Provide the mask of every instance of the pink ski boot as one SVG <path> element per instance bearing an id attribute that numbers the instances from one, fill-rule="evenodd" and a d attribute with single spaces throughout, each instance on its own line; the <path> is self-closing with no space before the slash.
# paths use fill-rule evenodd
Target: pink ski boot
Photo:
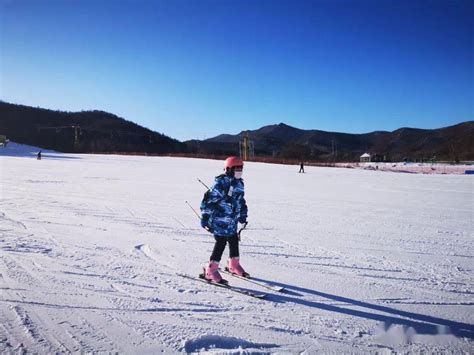
<path id="1" fill-rule="evenodd" d="M 239 259 L 239 257 L 233 257 L 235 258 L 230 258 L 228 262 L 228 266 L 227 269 L 230 273 L 235 274 L 239 276 L 249 278 L 250 276 L 242 267 L 240 264 Z"/>
<path id="2" fill-rule="evenodd" d="M 225 284 L 228 282 L 222 278 L 220 274 L 218 269 L 219 267 L 219 263 L 215 261 L 210 261 L 204 269 L 204 278 L 207 280 L 212 282 Z"/>

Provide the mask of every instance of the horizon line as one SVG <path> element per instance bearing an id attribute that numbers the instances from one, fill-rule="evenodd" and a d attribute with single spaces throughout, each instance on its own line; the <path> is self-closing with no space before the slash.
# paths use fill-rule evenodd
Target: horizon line
<path id="1" fill-rule="evenodd" d="M 362 135 L 377 133 L 392 133 L 399 130 L 404 129 L 423 130 L 430 131 L 448 128 L 467 123 L 474 122 L 474 120 L 465 120 L 448 126 L 433 128 L 405 127 L 400 127 L 392 131 L 386 130 L 376 130 L 368 132 L 358 133 L 354 133 L 330 131 L 312 128 L 306 129 L 293 126 L 283 122 L 265 125 L 255 129 L 246 129 L 234 134 L 228 133 L 222 133 L 206 139 L 200 139 L 194 138 L 183 140 L 169 136 L 165 133 L 161 133 L 153 129 L 151 129 L 141 124 L 111 112 L 99 109 L 87 109 L 79 111 L 72 111 L 48 108 L 37 106 L 26 105 L 22 103 L 18 103 L 8 102 L 0 98 L 0 103 L 2 103 L 30 108 L 63 113 L 68 114 L 90 112 L 100 112 L 111 115 L 123 120 L 130 122 L 155 133 L 163 135 L 183 143 L 189 141 L 203 141 L 225 135 L 228 136 L 237 136 L 247 132 L 259 130 L 266 127 L 284 125 L 291 128 L 303 131 L 316 131 L 328 133 L 339 134 Z"/>

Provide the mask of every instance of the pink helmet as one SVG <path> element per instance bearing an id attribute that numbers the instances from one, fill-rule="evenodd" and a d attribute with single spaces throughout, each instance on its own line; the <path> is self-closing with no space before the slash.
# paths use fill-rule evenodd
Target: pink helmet
<path id="1" fill-rule="evenodd" d="M 224 167 L 225 170 L 229 168 L 229 169 L 235 167 L 240 166 L 238 167 L 243 167 L 244 164 L 241 158 L 234 156 L 230 156 L 232 157 L 229 157 L 225 160 Z"/>

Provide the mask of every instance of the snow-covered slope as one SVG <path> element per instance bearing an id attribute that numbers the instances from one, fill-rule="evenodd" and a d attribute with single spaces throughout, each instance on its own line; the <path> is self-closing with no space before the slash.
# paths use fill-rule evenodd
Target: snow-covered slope
<path id="1" fill-rule="evenodd" d="M 39 151 L 42 151 L 42 155 L 43 157 L 47 156 L 50 157 L 65 156 L 57 152 L 23 144 L 19 144 L 14 142 L 9 142 L 6 147 L 0 147 L 0 157 L 12 156 L 17 157 L 32 157 L 37 155 Z"/>
<path id="2" fill-rule="evenodd" d="M 221 162 L 211 160 L 55 154 L 42 160 L 11 156 L 0 157 L 0 351 L 25 350 L 38 353 L 92 351 L 135 353 L 225 351 L 232 353 L 258 351 L 289 353 L 416 351 L 472 351 L 474 331 L 473 320 L 473 176 L 395 174 L 377 171 L 307 167 L 307 174 L 297 174 L 298 167 L 248 163 L 244 172 L 250 224 L 242 234 L 241 261 L 253 277 L 286 287 L 287 293 L 275 293 L 243 281 L 230 279 L 233 284 L 269 294 L 267 300 L 259 300 L 179 277 L 177 271 L 196 275 L 209 257 L 214 239 L 199 226 L 198 220 L 186 203 L 187 199 L 197 210 L 204 191 L 197 178 L 211 184 L 213 177 L 221 172 Z"/>

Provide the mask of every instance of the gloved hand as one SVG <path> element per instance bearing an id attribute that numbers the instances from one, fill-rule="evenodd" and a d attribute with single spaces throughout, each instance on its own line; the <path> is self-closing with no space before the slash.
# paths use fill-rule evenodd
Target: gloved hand
<path id="1" fill-rule="evenodd" d="M 247 217 L 245 216 L 240 216 L 239 221 L 239 223 L 243 224 L 247 223 Z"/>
<path id="2" fill-rule="evenodd" d="M 205 229 L 210 229 L 209 224 L 209 215 L 203 215 L 201 219 L 201 227 Z"/>

